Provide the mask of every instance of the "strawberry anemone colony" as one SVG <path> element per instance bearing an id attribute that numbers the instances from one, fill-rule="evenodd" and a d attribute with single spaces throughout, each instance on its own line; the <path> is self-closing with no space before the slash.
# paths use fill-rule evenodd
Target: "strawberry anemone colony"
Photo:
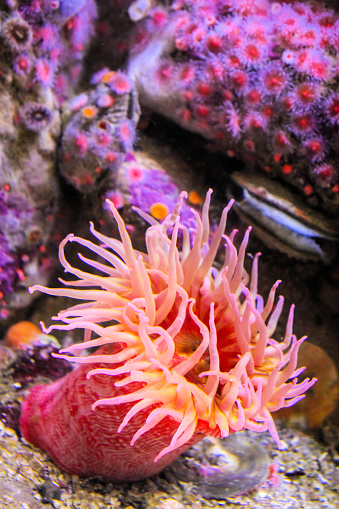
<path id="1" fill-rule="evenodd" d="M 298 340 L 292 333 L 293 305 L 289 314 L 285 337 L 279 341 L 272 339 L 283 305 L 283 296 L 275 303 L 275 293 L 280 281 L 273 285 L 266 303 L 257 291 L 259 253 L 253 259 L 251 278 L 244 269 L 244 261 L 250 230 L 245 233 L 238 252 L 233 243 L 235 231 L 228 236 L 224 234 L 227 216 L 231 203 L 224 209 L 217 230 L 211 235 L 209 221 L 210 190 L 207 194 L 201 216 L 193 210 L 196 226 L 194 236 L 180 220 L 180 210 L 187 193 L 182 193 L 173 213 L 160 223 L 144 213 L 138 212 L 151 224 L 146 232 L 147 254 L 134 250 L 123 221 L 112 203 L 108 202 L 120 232 L 121 241 L 107 237 L 90 227 L 99 244 L 70 235 L 60 244 L 60 260 L 66 272 L 76 275 L 76 281 L 62 281 L 66 288 L 51 289 L 37 285 L 31 288 L 55 296 L 64 296 L 85 301 L 59 313 L 54 319 L 63 323 L 49 327 L 44 331 L 84 329 L 84 341 L 61 351 L 60 356 L 81 366 L 54 384 L 35 388 L 22 407 L 21 427 L 24 437 L 49 452 L 56 462 L 68 471 L 82 475 L 98 475 L 115 481 L 139 479 L 158 472 L 186 448 L 207 434 L 225 438 L 231 433 L 245 429 L 261 432 L 268 430 L 279 446 L 279 439 L 271 412 L 296 403 L 315 380 L 305 379 L 298 384 L 297 377 L 303 369 L 296 369 L 298 349 L 305 338 Z M 64 248 L 67 243 L 79 243 L 101 258 L 94 260 L 79 254 L 81 260 L 90 266 L 90 273 L 73 267 L 66 260 Z M 222 242 L 225 247 L 224 265 L 219 270 L 213 265 Z M 95 441 L 101 432 L 107 437 L 100 443 L 101 451 L 97 469 L 93 457 L 99 448 Z M 97 389 L 102 384 L 109 386 L 112 394 Z M 80 442 L 87 443 L 86 462 L 80 457 L 85 447 Z M 84 349 L 99 348 L 90 355 L 83 356 Z M 68 443 L 60 455 L 64 441 Z"/>

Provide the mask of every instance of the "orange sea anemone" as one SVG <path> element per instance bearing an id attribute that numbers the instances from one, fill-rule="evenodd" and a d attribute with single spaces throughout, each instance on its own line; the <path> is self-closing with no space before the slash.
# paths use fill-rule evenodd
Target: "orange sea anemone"
<path id="1" fill-rule="evenodd" d="M 196 430 L 223 438 L 235 431 L 246 429 L 262 432 L 268 430 L 279 445 L 279 439 L 271 414 L 275 410 L 294 404 L 315 381 L 307 379 L 298 384 L 297 377 L 303 369 L 296 370 L 298 348 L 306 337 L 297 341 L 292 333 L 293 305 L 290 310 L 285 336 L 282 341 L 271 339 L 283 306 L 283 297 L 274 305 L 275 295 L 279 280 L 273 285 L 265 305 L 257 290 L 259 253 L 254 257 L 250 281 L 244 269 L 244 260 L 250 229 L 246 232 L 238 252 L 233 244 L 234 230 L 229 237 L 224 234 L 230 203 L 223 211 L 219 227 L 210 241 L 209 212 L 211 190 L 207 194 L 201 217 L 195 211 L 196 231 L 192 247 L 188 230 L 180 221 L 180 207 L 187 194 L 182 193 L 173 213 L 160 223 L 138 211 L 151 225 L 146 232 L 147 254 L 135 251 L 122 219 L 112 203 L 108 202 L 119 229 L 121 241 L 102 235 L 91 224 L 90 229 L 101 245 L 70 235 L 60 244 L 59 256 L 65 271 L 77 277 L 75 281 L 61 281 L 68 288 L 52 289 L 37 285 L 31 288 L 54 296 L 65 296 L 86 301 L 59 313 L 54 319 L 64 322 L 44 329 L 48 334 L 52 329 L 69 330 L 81 328 L 85 330 L 84 342 L 62 350 L 60 356 L 75 363 L 104 363 L 105 367 L 90 370 L 88 377 L 98 374 L 119 377 L 114 386 L 123 387 L 138 382 L 136 390 L 96 401 L 93 407 L 134 403 L 119 425 L 119 433 L 136 414 L 147 408 L 151 410 L 144 423 L 133 436 L 132 444 L 167 416 L 177 422 L 177 429 L 171 440 L 156 456 L 155 461 L 189 441 Z M 96 274 L 71 267 L 64 255 L 64 246 L 74 241 L 101 257 L 104 263 L 79 255 L 80 259 L 95 270 Z M 79 350 L 117 343 L 120 349 L 115 353 L 73 357 Z M 221 242 L 225 243 L 225 259 L 221 269 L 212 266 Z M 178 250 L 177 239 L 180 230 L 182 234 L 182 250 Z"/>

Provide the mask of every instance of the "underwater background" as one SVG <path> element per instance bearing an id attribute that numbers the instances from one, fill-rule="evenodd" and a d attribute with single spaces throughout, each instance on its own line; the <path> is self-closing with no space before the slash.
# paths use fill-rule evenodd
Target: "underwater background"
<path id="1" fill-rule="evenodd" d="M 339 16 L 337 2 L 248 0 L 79 0 L 0 0 L 0 508 L 149 508 L 168 509 L 247 506 L 251 508 L 339 508 L 339 375 L 338 301 L 339 295 L 338 223 L 339 195 Z M 116 460 L 99 455 L 99 462 L 123 471 L 118 483 L 103 471 L 70 467 L 78 446 L 59 442 L 72 436 L 70 423 L 60 432 L 57 417 L 46 417 L 54 445 L 38 448 L 39 435 L 47 437 L 49 431 L 28 432 L 24 423 L 28 402 L 38 407 L 37 385 L 71 379 L 75 364 L 53 355 L 89 339 L 82 331 L 106 320 L 108 327 L 124 320 L 116 315 L 67 314 L 66 310 L 75 304 L 71 290 L 60 290 L 65 268 L 79 279 L 74 288 L 82 290 L 85 271 L 102 276 L 102 254 L 107 251 L 105 264 L 113 263 L 114 303 L 106 307 L 119 309 L 120 299 L 133 300 L 135 316 L 125 318 L 134 336 L 143 337 L 137 359 L 150 362 L 148 339 L 164 354 L 163 343 L 179 303 L 174 298 L 165 321 L 150 323 L 139 312 L 152 314 L 148 291 L 141 305 L 132 265 L 142 258 L 150 283 L 156 315 L 170 290 L 156 279 L 162 271 L 161 282 L 171 278 L 170 245 L 179 286 L 179 264 L 196 284 L 181 283 L 188 296 L 201 306 L 201 314 L 187 310 L 182 335 L 174 340 L 175 350 L 164 379 L 175 387 L 175 399 L 167 400 L 166 383 L 154 409 L 163 404 L 173 417 L 157 432 L 137 458 L 135 446 L 121 440 L 123 452 L 133 459 L 126 475 L 117 451 Z M 198 428 L 177 437 L 185 452 L 153 472 L 152 442 L 177 447 L 170 422 L 180 426 L 185 419 Z M 159 373 L 159 364 L 131 368 L 125 383 L 147 388 Z M 204 325 L 209 327 L 209 346 L 180 383 L 173 379 L 178 363 L 190 360 L 202 343 Z M 214 393 L 215 414 L 198 408 L 199 393 L 215 383 L 216 372 L 219 377 Z M 240 366 L 242 338 L 246 335 L 255 368 Z M 67 264 L 57 246 L 72 232 L 80 240 L 81 249 L 65 246 Z M 186 381 L 197 417 L 193 418 L 178 396 Z M 82 411 L 80 392 L 57 405 L 54 416 L 65 406 Z M 235 267 L 227 306 L 222 291 L 232 259 Z M 226 227 L 214 249 L 225 207 L 233 200 Z M 222 322 L 232 300 L 237 311 L 229 329 Z M 62 328 L 45 331 L 62 309 L 66 311 Z M 217 329 L 214 350 L 211 308 L 202 308 L 210 294 Z M 265 361 L 257 361 L 260 339 L 265 336 Z M 54 448 L 69 451 L 70 462 L 58 460 Z M 184 450 L 197 431 L 207 437 Z M 128 258 L 127 235 L 136 254 L 129 266 Z M 227 384 L 239 387 L 233 400 L 226 394 Z M 94 452 L 96 443 L 85 432 L 87 449 Z M 135 323 L 164 328 L 141 332 Z M 208 215 L 204 204 L 209 188 L 213 190 Z M 113 443 L 120 443 L 121 434 L 108 428 Z M 81 356 L 96 355 L 85 346 L 77 347 Z M 219 352 L 220 367 L 212 367 L 213 351 Z M 293 334 L 289 332 L 290 312 L 295 304 Z M 42 414 L 33 414 L 32 425 L 43 421 Z M 96 248 L 92 250 L 93 229 L 98 232 Z M 220 407 L 229 422 L 216 419 Z M 280 381 L 284 368 L 292 382 Z M 272 386 L 272 394 L 261 393 L 261 387 Z M 28 291 L 35 284 L 45 293 Z M 245 323 L 243 332 L 232 323 Z M 74 437 L 83 433 L 74 424 Z M 260 330 L 258 314 L 265 314 Z M 123 421 L 130 406 L 118 416 Z M 201 265 L 210 264 L 202 276 Z M 203 230 L 200 248 L 196 239 Z M 275 425 L 281 446 L 276 445 Z"/>

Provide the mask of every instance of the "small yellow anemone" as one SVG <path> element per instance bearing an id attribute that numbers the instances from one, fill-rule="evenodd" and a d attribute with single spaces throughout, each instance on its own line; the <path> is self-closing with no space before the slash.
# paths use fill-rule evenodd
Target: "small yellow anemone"
<path id="1" fill-rule="evenodd" d="M 251 281 L 244 268 L 244 260 L 250 229 L 246 232 L 238 252 L 233 243 L 235 231 L 229 236 L 224 234 L 230 203 L 223 211 L 217 231 L 211 236 L 209 221 L 210 190 L 207 194 L 201 216 L 194 211 L 196 228 L 193 242 L 186 226 L 180 222 L 180 209 L 187 194 L 182 192 L 173 213 L 160 222 L 138 210 L 150 224 L 146 232 L 147 254 L 134 250 L 123 221 L 112 202 L 108 203 L 119 229 L 121 241 L 103 235 L 90 226 L 90 230 L 100 245 L 72 235 L 67 236 L 60 245 L 59 256 L 65 271 L 77 276 L 75 281 L 62 281 L 66 288 L 51 289 L 37 285 L 30 288 L 52 295 L 69 297 L 86 301 L 59 313 L 54 319 L 63 322 L 43 330 L 48 333 L 53 330 L 85 329 L 84 342 L 62 350 L 60 356 L 75 363 L 106 362 L 107 366 L 92 370 L 88 375 L 101 374 L 117 377 L 116 387 L 132 385 L 129 393 L 97 401 L 93 406 L 134 403 L 124 417 L 119 428 L 119 433 L 139 411 L 151 407 L 144 425 L 134 434 L 131 444 L 168 415 L 179 425 L 170 443 L 158 455 L 156 460 L 186 443 L 197 430 L 216 436 L 225 437 L 236 430 L 247 429 L 261 432 L 268 430 L 279 446 L 280 441 L 270 412 L 295 404 L 315 381 L 307 379 L 298 384 L 296 378 L 303 369 L 296 369 L 298 349 L 305 338 L 298 340 L 292 333 L 293 305 L 290 310 L 285 337 L 281 342 L 271 339 L 284 304 L 281 296 L 274 307 L 276 289 L 280 281 L 273 285 L 265 305 L 261 296 L 257 294 L 258 254 L 253 259 Z M 98 255 L 102 262 L 79 255 L 80 259 L 91 267 L 91 273 L 70 266 L 65 257 L 64 246 L 74 241 Z M 72 355 L 88 348 L 117 343 L 120 347 L 112 354 Z M 225 246 L 225 259 L 220 271 L 212 266 L 222 241 Z M 179 230 L 182 238 L 180 251 L 177 242 Z"/>

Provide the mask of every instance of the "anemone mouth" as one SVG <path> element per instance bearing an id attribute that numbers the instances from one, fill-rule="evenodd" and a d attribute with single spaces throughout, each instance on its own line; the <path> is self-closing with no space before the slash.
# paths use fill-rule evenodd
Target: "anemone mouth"
<path id="1" fill-rule="evenodd" d="M 19 115 L 21 122 L 25 128 L 32 132 L 37 133 L 41 131 L 47 127 L 51 123 L 52 119 L 52 114 L 50 110 L 44 105 L 39 103 L 33 102 L 28 102 L 21 107 L 19 111 Z"/>
<path id="2" fill-rule="evenodd" d="M 31 290 L 80 299 L 85 302 L 62 311 L 54 318 L 62 323 L 44 330 L 49 333 L 52 329 L 69 330 L 80 328 L 85 330 L 84 342 L 60 351 L 59 356 L 75 363 L 102 363 L 103 367 L 92 369 L 87 376 L 104 375 L 116 377 L 115 387 L 132 387 L 129 392 L 96 401 L 93 406 L 132 403 L 117 432 L 121 432 L 138 412 L 145 412 L 145 423 L 134 435 L 131 445 L 167 416 L 179 423 L 169 445 L 160 452 L 154 461 L 185 444 L 198 432 L 224 437 L 239 430 L 269 431 L 279 446 L 279 438 L 270 412 L 297 402 L 315 381 L 307 379 L 298 384 L 297 377 L 302 370 L 296 368 L 298 348 L 305 338 L 298 341 L 292 332 L 294 306 L 290 311 L 284 339 L 276 342 L 272 337 L 283 307 L 282 296 L 275 305 L 275 294 L 280 281 L 274 284 L 265 303 L 257 291 L 259 253 L 253 259 L 251 277 L 244 271 L 244 261 L 250 228 L 245 234 L 238 251 L 233 244 L 234 232 L 229 236 L 224 234 L 228 210 L 232 202 L 223 211 L 218 229 L 211 238 L 208 218 L 211 190 L 207 194 L 201 215 L 195 212 L 196 229 L 192 245 L 188 229 L 180 221 L 180 208 L 187 193 L 182 193 L 173 212 L 160 223 L 150 216 L 140 213 L 151 224 L 146 233 L 147 254 L 134 251 L 123 221 L 112 203 L 108 202 L 119 229 L 121 241 L 104 236 L 91 226 L 91 231 L 100 244 L 69 235 L 60 245 L 59 256 L 64 269 L 77 277 L 74 281 L 61 281 L 66 287 L 57 289 L 35 286 Z M 74 241 L 102 258 L 104 263 L 79 255 L 97 273 L 86 272 L 71 266 L 65 257 L 64 246 Z M 103 350 L 86 357 L 78 355 L 82 349 L 107 345 L 120 346 L 112 353 Z M 225 247 L 224 265 L 218 271 L 213 265 L 222 240 Z M 177 241 L 179 229 L 182 233 L 182 245 L 179 252 Z"/>
<path id="3" fill-rule="evenodd" d="M 193 321 L 190 316 L 186 316 L 185 321 L 180 331 L 173 340 L 175 345 L 175 353 L 173 359 L 173 368 L 189 358 L 199 347 L 202 343 L 203 339 L 198 327 Z M 186 380 L 197 385 L 199 387 L 204 387 L 207 380 L 207 376 L 201 376 L 201 373 L 208 371 L 210 364 L 210 355 L 208 350 L 205 350 L 201 357 L 191 369 L 184 375 Z"/>
<path id="4" fill-rule="evenodd" d="M 9 18 L 4 22 L 2 31 L 5 42 L 9 45 L 12 50 L 18 51 L 27 48 L 31 44 L 32 38 L 32 34 L 31 29 L 29 25 L 25 20 L 17 16 Z"/>

